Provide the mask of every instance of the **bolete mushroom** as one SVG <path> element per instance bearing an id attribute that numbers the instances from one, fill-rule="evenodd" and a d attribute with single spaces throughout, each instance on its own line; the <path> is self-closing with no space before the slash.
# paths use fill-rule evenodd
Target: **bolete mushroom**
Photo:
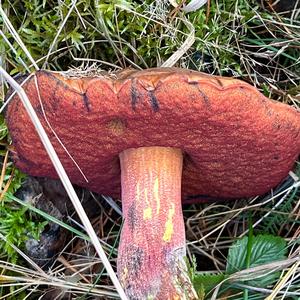
<path id="1" fill-rule="evenodd" d="M 66 73 L 38 71 L 23 85 L 73 183 L 86 187 L 93 191 L 117 197 L 121 195 L 124 219 L 118 255 L 118 275 L 129 299 L 196 299 L 191 284 L 185 274 L 185 235 L 181 201 L 189 196 L 233 199 L 263 194 L 282 181 L 292 167 L 300 151 L 300 113 L 290 106 L 268 99 L 247 83 L 234 79 L 211 76 L 192 71 L 173 68 L 164 68 L 139 71 L 129 70 L 113 75 L 100 75 L 88 77 Z M 6 117 L 14 147 L 13 153 L 15 164 L 26 173 L 36 176 L 57 177 L 44 149 L 18 97 L 14 96 L 7 109 Z"/>

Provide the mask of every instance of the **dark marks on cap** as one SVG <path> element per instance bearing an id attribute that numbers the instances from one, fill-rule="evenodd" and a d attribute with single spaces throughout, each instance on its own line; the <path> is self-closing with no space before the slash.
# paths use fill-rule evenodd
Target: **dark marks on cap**
<path id="1" fill-rule="evenodd" d="M 47 106 L 47 110 L 54 112 L 56 112 L 58 110 L 60 103 L 61 99 L 60 90 L 61 83 L 60 81 L 56 81 L 56 84 L 54 89 L 53 90 L 51 98 L 51 101 L 49 101 L 49 105 L 44 104 L 44 106 Z M 51 108 L 49 107 L 50 105 L 51 107 Z"/>
<path id="2" fill-rule="evenodd" d="M 207 96 L 200 88 L 200 83 L 197 81 L 189 81 L 188 83 L 196 87 L 196 88 L 204 101 L 204 103 L 208 106 L 210 106 L 210 102 L 208 97 Z"/>
<path id="3" fill-rule="evenodd" d="M 152 108 L 154 112 L 158 112 L 160 108 L 159 107 L 159 103 L 157 97 L 155 95 L 153 90 L 149 90 L 148 92 L 150 100 L 150 103 Z"/>
<path id="4" fill-rule="evenodd" d="M 210 106 L 210 102 L 208 97 L 207 96 L 199 87 L 199 86 L 198 84 L 197 88 L 204 101 L 206 105 Z"/>
<path id="5" fill-rule="evenodd" d="M 136 80 L 132 80 L 130 92 L 131 92 L 131 106 L 134 111 L 136 110 L 136 106 L 138 102 L 139 98 L 139 96 L 136 85 Z"/>
<path id="6" fill-rule="evenodd" d="M 224 87 L 224 86 L 221 80 L 217 77 L 215 77 L 215 79 L 219 85 L 219 86 Z"/>
<path id="7" fill-rule="evenodd" d="M 88 96 L 87 96 L 85 92 L 82 96 L 83 98 L 83 102 L 85 107 L 88 113 L 89 112 L 90 112 L 91 109 L 90 108 L 91 104 L 90 104 Z"/>
<path id="8" fill-rule="evenodd" d="M 131 95 L 131 106 L 134 111 L 135 111 L 139 102 L 142 102 L 143 98 L 144 98 L 148 95 L 141 94 L 138 90 L 137 87 L 137 83 L 136 79 L 133 79 L 131 82 L 131 87 L 130 91 Z M 143 87 L 148 94 L 150 100 L 150 104 L 152 109 L 154 112 L 158 112 L 160 108 L 159 107 L 159 103 L 154 93 L 154 90 L 150 90 L 144 87 Z"/>

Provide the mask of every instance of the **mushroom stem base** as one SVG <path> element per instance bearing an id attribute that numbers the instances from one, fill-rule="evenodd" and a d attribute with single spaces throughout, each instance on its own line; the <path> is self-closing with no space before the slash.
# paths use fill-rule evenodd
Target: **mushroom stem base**
<path id="1" fill-rule="evenodd" d="M 185 234 L 181 203 L 182 152 L 178 149 L 163 147 L 144 147 L 146 148 L 128 149 L 120 154 L 122 189 L 122 202 L 124 218 L 118 257 L 118 275 L 127 295 L 131 299 L 197 299 L 189 279 L 185 262 Z"/>

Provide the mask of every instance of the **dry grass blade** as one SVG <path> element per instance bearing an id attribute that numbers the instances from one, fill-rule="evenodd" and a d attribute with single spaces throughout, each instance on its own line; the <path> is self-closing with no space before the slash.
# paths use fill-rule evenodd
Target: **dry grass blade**
<path id="1" fill-rule="evenodd" d="M 188 20 L 184 20 L 184 22 L 188 28 L 190 32 L 188 36 L 182 45 L 176 52 L 172 54 L 172 56 L 165 61 L 161 66 L 162 67 L 173 67 L 184 54 L 186 54 L 186 53 L 194 43 L 195 41 L 195 30 L 193 25 Z"/>
<path id="2" fill-rule="evenodd" d="M 281 289 L 285 287 L 285 285 L 291 276 L 293 276 L 294 273 L 298 271 L 297 270 L 300 264 L 300 262 L 299 258 L 295 259 L 297 260 L 296 262 L 289 270 L 285 275 L 278 283 L 275 287 L 273 291 L 265 300 L 271 300 L 275 298 L 278 293 L 279 293 Z"/>
<path id="3" fill-rule="evenodd" d="M 103 249 L 93 228 L 71 183 L 56 153 L 31 104 L 24 90 L 4 69 L 0 67 L 0 72 L 4 78 L 8 81 L 18 94 L 37 131 L 38 134 L 50 158 L 73 204 L 86 230 L 90 237 L 93 244 L 105 267 L 109 275 L 119 294 L 120 298 L 126 300 L 127 298 L 117 277 Z"/>
<path id="4" fill-rule="evenodd" d="M 187 13 L 192 12 L 193 12 L 199 9 L 207 3 L 207 0 L 192 0 L 191 2 L 186 5 L 185 4 L 182 8 L 183 11 Z"/>
<path id="5" fill-rule="evenodd" d="M 287 267 L 294 263 L 296 264 L 292 266 L 293 270 L 296 265 L 296 269 L 300 263 L 299 261 L 299 257 L 295 257 L 297 258 L 288 259 L 281 261 L 274 262 L 247 269 L 237 272 L 229 277 L 228 280 L 232 282 L 236 281 L 245 280 L 250 280 L 255 278 L 259 278 L 259 276 L 263 276 L 267 273 L 270 272 L 274 272 L 274 270 L 282 270 Z M 290 271 L 286 274 L 287 275 L 288 275 Z"/>
<path id="6" fill-rule="evenodd" d="M 69 277 L 66 277 L 59 274 L 41 274 L 41 273 L 32 271 L 32 270 L 9 264 L 6 262 L 0 261 L 0 267 L 12 271 L 15 275 L 0 275 L 0 279 L 1 287 L 10 287 L 14 288 L 16 287 L 29 289 L 27 288 L 31 288 L 34 290 L 36 286 L 46 285 L 51 287 L 55 289 L 59 289 L 63 290 L 68 293 L 73 293 L 85 295 L 87 293 L 94 296 L 106 297 L 107 298 L 117 299 L 118 295 L 112 291 L 112 287 L 107 286 L 83 283 L 78 282 L 73 280 Z M 9 295 L 7 294 L 0 298 L 1 299 L 6 299 Z M 12 289 L 12 293 L 16 293 L 16 290 Z"/>
<path id="7" fill-rule="evenodd" d="M 193 12 L 199 9 L 203 6 L 209 1 L 205 0 L 193 0 L 191 1 L 186 5 L 183 3 L 187 1 L 183 1 L 179 4 L 174 0 L 169 0 L 169 2 L 173 7 L 178 8 L 180 7 L 181 10 L 187 13 L 192 12 Z"/>

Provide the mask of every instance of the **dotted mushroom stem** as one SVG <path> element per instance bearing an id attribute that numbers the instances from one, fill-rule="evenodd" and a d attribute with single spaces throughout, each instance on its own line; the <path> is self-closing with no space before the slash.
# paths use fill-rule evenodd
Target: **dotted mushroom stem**
<path id="1" fill-rule="evenodd" d="M 124 218 L 118 257 L 118 275 L 127 295 L 131 299 L 196 299 L 195 293 L 188 277 L 184 258 L 186 254 L 185 249 L 185 233 L 181 203 L 181 180 L 183 159 L 181 150 L 175 148 L 161 147 L 142 147 L 144 148 L 128 149 L 120 154 L 122 190 L 122 206 Z"/>

